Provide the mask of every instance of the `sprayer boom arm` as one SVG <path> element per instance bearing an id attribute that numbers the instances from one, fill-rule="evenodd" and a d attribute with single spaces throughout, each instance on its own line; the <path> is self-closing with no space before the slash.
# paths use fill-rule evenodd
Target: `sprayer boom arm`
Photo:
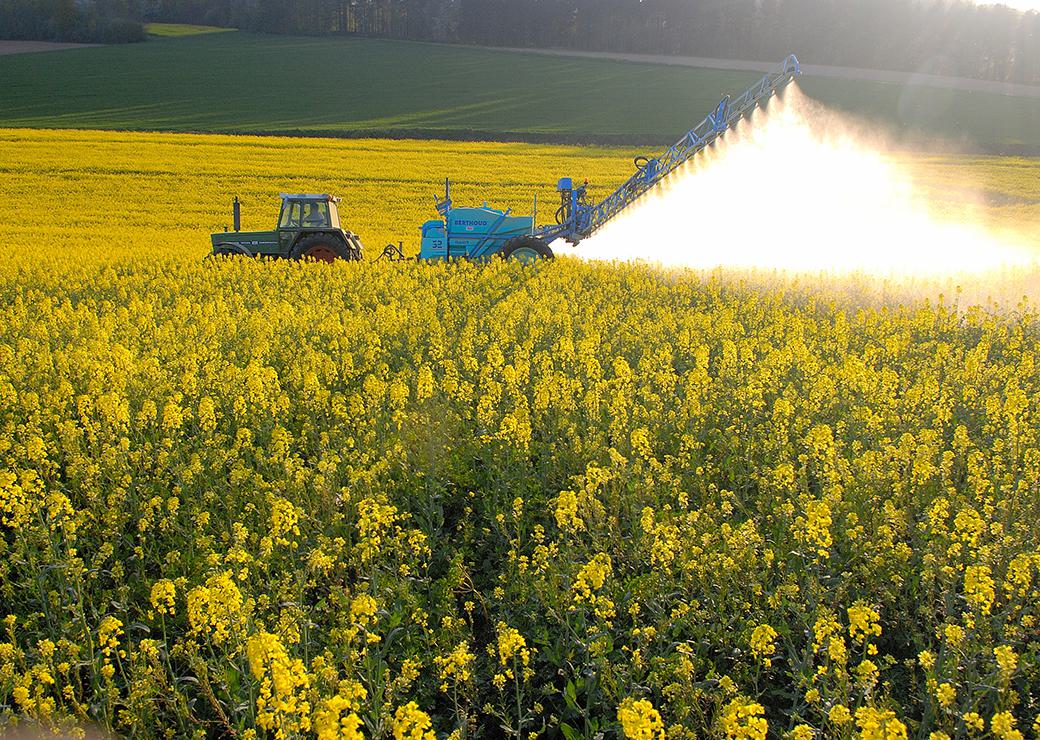
<path id="1" fill-rule="evenodd" d="M 566 238 L 574 243 L 590 235 L 681 166 L 709 146 L 720 136 L 739 122 L 741 118 L 769 100 L 801 73 L 799 62 L 794 55 L 790 55 L 777 70 L 767 74 L 758 82 L 735 99 L 725 97 L 712 113 L 657 158 L 637 158 L 638 171 L 608 197 L 593 206 L 584 203 L 584 187 L 575 190 L 571 208 L 560 226 L 543 228 L 545 236 Z"/>

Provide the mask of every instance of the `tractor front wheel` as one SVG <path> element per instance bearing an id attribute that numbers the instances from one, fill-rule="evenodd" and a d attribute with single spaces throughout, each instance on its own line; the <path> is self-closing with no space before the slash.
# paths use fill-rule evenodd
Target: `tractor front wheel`
<path id="1" fill-rule="evenodd" d="M 352 256 L 345 245 L 338 239 L 324 235 L 312 235 L 299 240 L 293 248 L 290 254 L 290 258 L 296 260 L 310 260 L 331 263 L 338 259 L 351 260 Z"/>
<path id="2" fill-rule="evenodd" d="M 501 256 L 505 259 L 514 259 L 526 264 L 534 262 L 540 259 L 553 259 L 552 249 L 543 240 L 533 237 L 520 237 L 509 240 L 505 243 L 500 251 Z"/>

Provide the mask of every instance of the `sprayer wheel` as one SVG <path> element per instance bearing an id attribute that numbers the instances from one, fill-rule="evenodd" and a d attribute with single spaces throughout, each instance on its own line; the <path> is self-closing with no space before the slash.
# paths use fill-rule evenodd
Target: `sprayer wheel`
<path id="1" fill-rule="evenodd" d="M 520 261 L 526 264 L 542 259 L 553 259 L 552 249 L 543 240 L 533 237 L 519 237 L 510 240 L 505 243 L 500 251 L 501 256 L 505 259 L 512 259 Z"/>

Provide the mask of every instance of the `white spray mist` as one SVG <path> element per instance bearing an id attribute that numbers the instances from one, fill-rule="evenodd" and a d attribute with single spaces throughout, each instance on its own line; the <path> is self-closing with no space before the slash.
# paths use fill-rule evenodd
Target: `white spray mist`
<path id="1" fill-rule="evenodd" d="M 920 277 L 970 274 L 1036 264 L 1040 243 L 992 232 L 969 201 L 952 213 L 937 214 L 934 203 L 902 165 L 886 152 L 886 143 L 865 133 L 863 128 L 811 101 L 792 84 L 781 100 L 776 98 L 664 182 L 573 251 L 579 258 L 601 260 L 641 260 L 667 266 L 755 269 Z"/>

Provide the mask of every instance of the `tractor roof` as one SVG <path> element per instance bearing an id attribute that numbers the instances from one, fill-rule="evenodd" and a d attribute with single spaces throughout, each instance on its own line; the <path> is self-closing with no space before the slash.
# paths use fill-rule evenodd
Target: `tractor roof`
<path id="1" fill-rule="evenodd" d="M 341 198 L 328 194 L 291 194 L 281 193 L 279 197 L 283 200 L 309 200 L 316 201 L 339 202 Z"/>

